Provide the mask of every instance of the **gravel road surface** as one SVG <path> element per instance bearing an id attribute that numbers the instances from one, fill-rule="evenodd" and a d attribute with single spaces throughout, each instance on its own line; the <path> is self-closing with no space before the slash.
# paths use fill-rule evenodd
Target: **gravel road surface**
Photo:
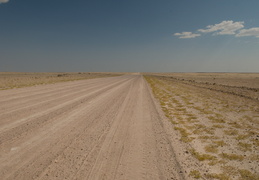
<path id="1" fill-rule="evenodd" d="M 173 147 L 163 126 L 162 119 L 155 101 L 147 84 L 141 75 L 127 75 L 123 76 L 85 80 L 32 87 L 0 91 L 0 179 L 20 180 L 39 179 L 58 179 L 62 180 L 85 179 L 93 180 L 110 179 L 128 180 L 149 179 L 183 179 L 179 165 L 174 154 Z"/>

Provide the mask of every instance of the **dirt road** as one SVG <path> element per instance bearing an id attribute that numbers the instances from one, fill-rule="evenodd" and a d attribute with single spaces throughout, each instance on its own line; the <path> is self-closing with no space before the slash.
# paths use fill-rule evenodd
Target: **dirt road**
<path id="1" fill-rule="evenodd" d="M 177 162 L 172 146 L 164 129 L 163 124 L 150 90 L 146 82 L 141 75 L 126 75 L 128 76 L 113 77 L 78 81 L 18 89 L 0 91 L 0 179 L 63 179 L 97 179 L 135 179 L 183 179 L 181 170 Z"/>

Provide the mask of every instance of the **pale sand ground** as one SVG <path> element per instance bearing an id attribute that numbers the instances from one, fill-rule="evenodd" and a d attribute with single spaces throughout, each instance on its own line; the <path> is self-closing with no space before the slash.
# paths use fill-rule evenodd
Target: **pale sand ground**
<path id="1" fill-rule="evenodd" d="M 43 84 L 48 84 L 60 82 L 89 79 L 96 78 L 105 77 L 109 77 L 121 75 L 126 73 L 117 73 L 97 72 L 69 72 L 71 73 L 62 72 L 56 73 L 58 72 L 46 73 L 42 73 L 22 72 L 0 72 L 0 90 L 7 89 L 19 88 L 24 87 L 33 86 Z"/>
<path id="2" fill-rule="evenodd" d="M 197 178 L 206 179 L 248 180 L 259 179 L 259 87 L 259 74 L 241 74 L 199 73 L 183 73 L 161 74 L 156 73 L 147 75 L 148 81 L 151 85 L 155 95 L 161 104 L 166 119 L 170 120 L 172 124 L 165 127 L 170 129 L 166 132 L 171 135 L 169 139 L 173 140 L 178 146 L 174 149 L 182 168 L 186 171 L 187 179 Z"/>
<path id="3" fill-rule="evenodd" d="M 19 180 L 38 179 L 97 179 L 169 179 L 184 179 L 183 172 L 173 149 L 178 146 L 172 143 L 164 127 L 164 122 L 147 83 L 141 75 L 125 75 L 127 76 L 112 77 L 77 81 L 0 91 L 0 179 L 15 179 Z"/>
<path id="4" fill-rule="evenodd" d="M 194 179 L 198 172 L 201 179 L 257 179 L 259 170 L 258 131 L 259 112 L 258 93 L 258 74 L 207 74 L 203 73 L 187 74 L 176 73 L 172 74 L 158 74 L 154 79 L 157 92 L 154 92 L 157 99 L 153 97 L 150 86 L 139 73 L 132 75 L 68 82 L 0 91 L 0 179 L 116 179 Z M 236 154 L 238 159 L 230 160 L 221 153 L 229 155 Z M 203 159 L 205 154 L 210 155 L 211 160 Z M 211 151 L 207 151 L 206 146 L 212 146 Z M 187 131 L 187 136 L 183 137 L 184 133 L 180 130 Z"/>

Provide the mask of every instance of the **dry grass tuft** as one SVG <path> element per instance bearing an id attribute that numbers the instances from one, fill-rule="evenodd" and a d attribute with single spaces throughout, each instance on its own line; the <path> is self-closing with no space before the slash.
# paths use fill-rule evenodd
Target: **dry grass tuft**
<path id="1" fill-rule="evenodd" d="M 239 142 L 238 145 L 240 150 L 245 151 L 252 151 L 252 147 L 251 149 L 252 145 L 247 143 Z"/>
<path id="2" fill-rule="evenodd" d="M 212 144 L 205 146 L 205 151 L 207 152 L 214 153 L 218 153 L 217 145 L 213 144 Z"/>
<path id="3" fill-rule="evenodd" d="M 222 147 L 226 145 L 227 144 L 223 141 L 222 140 L 218 141 L 211 141 L 218 146 L 221 146 Z"/>
<path id="4" fill-rule="evenodd" d="M 174 127 L 174 129 L 179 131 L 181 135 L 181 141 L 186 142 L 190 142 L 194 139 L 188 136 L 190 135 L 186 130 L 186 129 L 178 127 Z"/>
<path id="5" fill-rule="evenodd" d="M 191 154 L 197 159 L 200 161 L 211 160 L 215 160 L 216 158 L 217 157 L 207 154 L 202 154 L 198 152 L 194 149 L 190 149 Z"/>
<path id="6" fill-rule="evenodd" d="M 197 170 L 192 170 L 191 172 L 190 170 L 189 176 L 195 178 L 196 179 L 200 179 L 202 177 L 199 171 Z"/>
<path id="7" fill-rule="evenodd" d="M 228 130 L 224 130 L 224 132 L 225 134 L 230 136 L 234 136 L 238 135 L 238 131 L 235 129 L 230 129 Z"/>
<path id="8" fill-rule="evenodd" d="M 249 137 L 251 136 L 248 134 L 240 134 L 242 135 L 238 135 L 235 139 L 239 141 L 239 140 L 243 140 L 248 138 Z"/>
<path id="9" fill-rule="evenodd" d="M 211 116 L 208 116 L 208 119 L 210 119 L 212 123 L 225 123 L 226 122 L 223 118 Z"/>
<path id="10" fill-rule="evenodd" d="M 206 178 L 208 179 L 212 179 L 225 180 L 231 180 L 231 179 L 228 175 L 224 174 L 217 174 L 213 173 L 211 174 L 206 174 Z"/>
<path id="11" fill-rule="evenodd" d="M 247 170 L 243 169 L 239 170 L 240 175 L 242 180 L 258 180 L 259 178 L 259 174 L 254 174 Z"/>
<path id="12" fill-rule="evenodd" d="M 234 154 L 221 153 L 220 156 L 221 157 L 224 159 L 232 160 L 236 160 L 241 161 L 245 158 L 244 157 L 240 155 Z"/>

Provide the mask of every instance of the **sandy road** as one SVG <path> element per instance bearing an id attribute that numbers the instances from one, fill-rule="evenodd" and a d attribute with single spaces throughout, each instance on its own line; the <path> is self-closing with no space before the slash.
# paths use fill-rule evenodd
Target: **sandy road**
<path id="1" fill-rule="evenodd" d="M 181 170 L 176 160 L 172 146 L 168 138 L 150 90 L 147 84 L 141 75 L 130 75 L 124 76 L 70 82 L 34 87 L 0 91 L 0 179 L 80 179 L 124 179 L 183 179 L 180 172 Z"/>

